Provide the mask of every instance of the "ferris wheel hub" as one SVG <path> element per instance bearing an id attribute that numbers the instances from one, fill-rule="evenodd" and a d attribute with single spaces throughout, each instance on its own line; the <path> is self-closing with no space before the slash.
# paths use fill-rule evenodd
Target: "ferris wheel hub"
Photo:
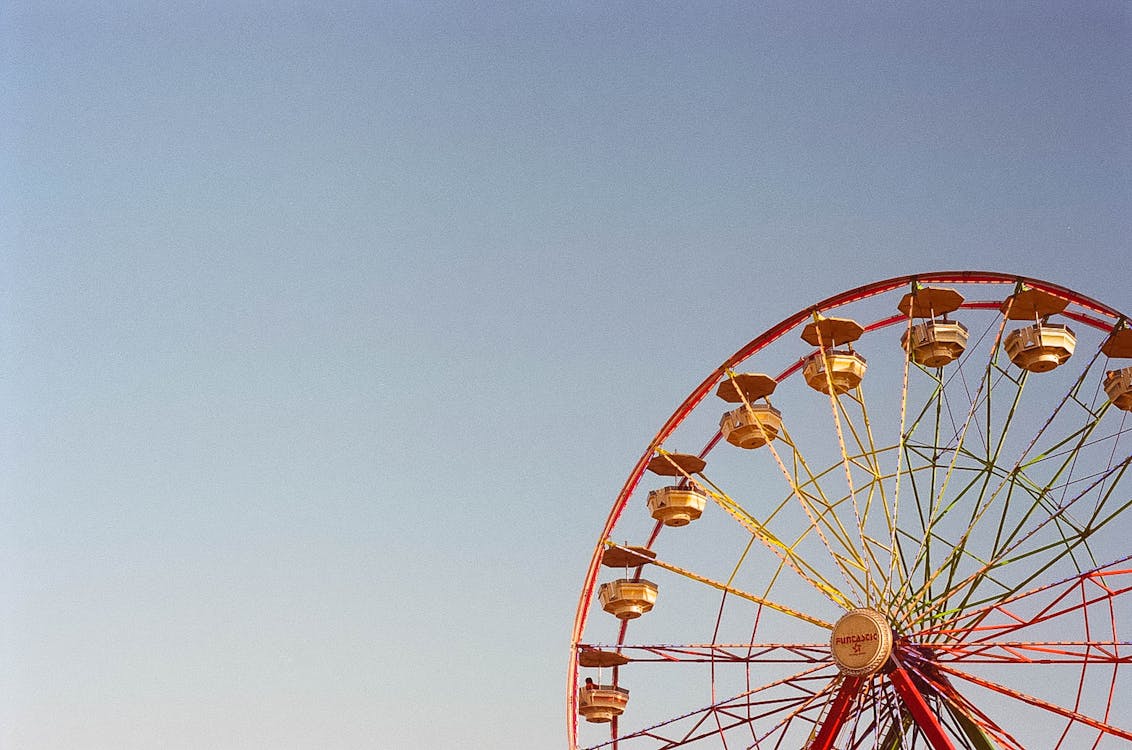
<path id="1" fill-rule="evenodd" d="M 864 676 L 874 674 L 884 666 L 891 653 L 893 642 L 893 632 L 885 616 L 876 610 L 865 608 L 850 611 L 840 618 L 832 630 L 830 642 L 833 659 L 842 673 L 851 676 Z"/>

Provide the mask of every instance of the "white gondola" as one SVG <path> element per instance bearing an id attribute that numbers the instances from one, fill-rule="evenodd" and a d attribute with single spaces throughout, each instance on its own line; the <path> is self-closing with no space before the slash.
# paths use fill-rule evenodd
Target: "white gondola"
<path id="1" fill-rule="evenodd" d="M 580 687 L 578 691 L 578 712 L 590 723 L 609 723 L 613 718 L 622 714 L 627 705 L 629 694 L 629 690 L 613 685 L 600 685 L 591 683 Z"/>
<path id="2" fill-rule="evenodd" d="M 651 610 L 656 602 L 658 589 L 655 583 L 645 580 L 618 579 L 601 584 L 599 588 L 599 598 L 604 610 L 622 620 L 634 619 Z"/>
<path id="3" fill-rule="evenodd" d="M 1117 370 L 1106 371 L 1104 383 L 1105 391 L 1113 405 L 1119 409 L 1126 411 L 1132 411 L 1132 367 L 1127 367 Z"/>
<path id="4" fill-rule="evenodd" d="M 831 386 L 835 396 L 847 393 L 858 386 L 862 380 L 867 366 L 865 358 L 858 353 L 850 350 L 833 350 L 825 352 L 815 351 L 805 359 L 803 374 L 806 383 L 815 390 L 828 394 Z"/>
<path id="5" fill-rule="evenodd" d="M 959 358 L 965 350 L 968 338 L 968 330 L 963 324 L 952 321 L 929 321 L 912 326 L 901 336 L 901 345 L 915 363 L 932 368 L 943 367 Z"/>
<path id="6" fill-rule="evenodd" d="M 1076 336 L 1067 325 L 1059 324 L 1039 323 L 1015 330 L 1005 337 L 1003 347 L 1012 362 L 1021 369 L 1038 373 L 1050 371 L 1065 363 L 1073 353 L 1076 345 Z"/>
<path id="7" fill-rule="evenodd" d="M 913 361 L 922 366 L 934 368 L 946 366 L 961 356 L 967 344 L 968 330 L 963 324 L 947 319 L 947 315 L 957 310 L 963 305 L 964 298 L 959 292 L 949 288 L 916 285 L 914 290 L 904 295 L 896 308 L 910 319 L 924 319 L 924 321 L 906 329 L 901 338 L 901 345 Z"/>
<path id="8" fill-rule="evenodd" d="M 763 446 L 777 437 L 782 427 L 781 412 L 767 404 L 753 404 L 748 407 L 743 406 L 724 414 L 720 422 L 721 433 L 727 442 L 740 448 L 751 449 Z"/>
<path id="9" fill-rule="evenodd" d="M 652 517 L 670 527 L 684 526 L 699 518 L 706 507 L 707 497 L 702 491 L 692 487 L 667 486 L 649 492 L 647 502 Z"/>

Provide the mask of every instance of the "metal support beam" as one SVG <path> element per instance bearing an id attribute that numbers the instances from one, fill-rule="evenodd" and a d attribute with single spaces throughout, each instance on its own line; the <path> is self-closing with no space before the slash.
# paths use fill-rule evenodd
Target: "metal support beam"
<path id="1" fill-rule="evenodd" d="M 913 720 L 911 716 L 907 712 L 902 710 L 899 717 L 894 719 L 886 734 L 878 746 L 879 750 L 900 750 L 902 742 Z"/>
<path id="2" fill-rule="evenodd" d="M 979 725 L 974 722 L 971 718 L 948 700 L 947 705 L 950 712 L 967 736 L 975 750 L 999 750 Z"/>
<path id="3" fill-rule="evenodd" d="M 817 737 L 807 746 L 806 750 L 831 750 L 837 735 L 844 724 L 853 701 L 865 681 L 862 677 L 851 676 L 844 678 L 827 715 L 820 727 Z"/>
<path id="4" fill-rule="evenodd" d="M 938 719 L 928 705 L 922 693 L 915 683 L 912 677 L 894 655 L 890 660 L 887 674 L 896 691 L 905 704 L 917 724 L 935 750 L 955 750 L 954 746 L 946 734 Z"/>

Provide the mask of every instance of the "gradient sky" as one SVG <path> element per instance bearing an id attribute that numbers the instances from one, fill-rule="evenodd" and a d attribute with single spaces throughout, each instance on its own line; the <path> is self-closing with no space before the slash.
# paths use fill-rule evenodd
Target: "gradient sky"
<path id="1" fill-rule="evenodd" d="M 1127 2 L 738 3 L 134 2 L 12 2 L 0 9 L 0 588 L 0 746 L 21 749 L 564 748 L 564 688 L 571 624 L 586 565 L 613 497 L 650 437 L 694 385 L 749 338 L 807 304 L 869 280 L 926 270 L 987 269 L 1038 276 L 1131 311 L 1128 238 L 1132 235 L 1132 12 Z"/>

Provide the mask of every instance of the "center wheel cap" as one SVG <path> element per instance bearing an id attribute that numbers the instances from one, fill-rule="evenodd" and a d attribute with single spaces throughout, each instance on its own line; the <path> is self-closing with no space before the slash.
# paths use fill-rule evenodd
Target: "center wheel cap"
<path id="1" fill-rule="evenodd" d="M 893 633 L 885 617 L 875 610 L 864 608 L 850 611 L 839 619 L 832 630 L 830 645 L 834 660 L 842 673 L 853 676 L 871 675 L 882 668 L 890 656 L 893 642 Z"/>

